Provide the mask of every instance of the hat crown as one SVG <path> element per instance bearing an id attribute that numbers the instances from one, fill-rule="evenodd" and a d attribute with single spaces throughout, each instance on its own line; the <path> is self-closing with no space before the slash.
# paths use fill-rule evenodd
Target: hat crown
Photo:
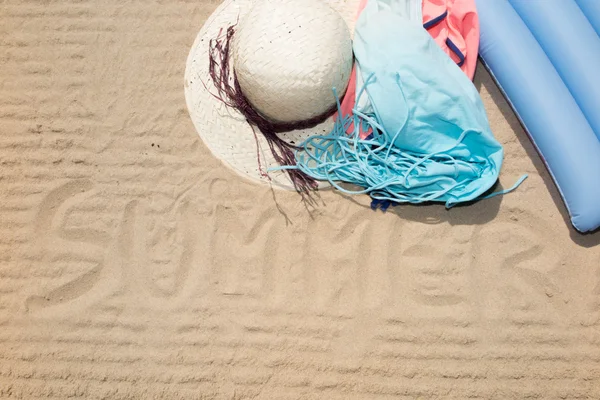
<path id="1" fill-rule="evenodd" d="M 236 31 L 233 43 L 233 65 L 242 90 L 255 109 L 269 119 L 281 122 L 301 121 L 319 116 L 336 104 L 332 89 L 335 87 L 340 97 L 346 90 L 352 66 L 352 45 L 349 29 L 341 16 L 322 0 L 259 0 L 244 17 Z"/>

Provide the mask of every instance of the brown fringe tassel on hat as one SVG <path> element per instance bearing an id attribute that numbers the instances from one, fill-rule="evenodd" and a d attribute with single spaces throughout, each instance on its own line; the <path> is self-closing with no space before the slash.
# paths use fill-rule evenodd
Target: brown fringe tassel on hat
<path id="1" fill-rule="evenodd" d="M 298 148 L 280 138 L 277 133 L 299 129 L 305 129 L 313 126 L 321 122 L 335 110 L 330 110 L 325 114 L 309 120 L 289 123 L 275 123 L 266 119 L 254 109 L 240 87 L 237 77 L 233 74 L 233 86 L 230 80 L 230 46 L 235 30 L 235 25 L 229 27 L 223 37 L 222 30 L 216 39 L 211 40 L 209 50 L 209 73 L 217 91 L 215 97 L 230 107 L 234 108 L 240 112 L 251 126 L 256 126 L 266 139 L 276 161 L 282 166 L 296 166 L 294 151 Z M 286 172 L 289 176 L 296 190 L 303 195 L 315 190 L 318 186 L 316 181 L 298 169 L 287 169 Z M 267 176 L 262 170 L 263 176 Z"/>

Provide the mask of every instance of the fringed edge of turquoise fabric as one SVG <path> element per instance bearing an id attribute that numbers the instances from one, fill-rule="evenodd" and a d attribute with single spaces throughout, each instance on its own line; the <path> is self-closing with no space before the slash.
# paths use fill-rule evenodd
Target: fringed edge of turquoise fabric
<path id="1" fill-rule="evenodd" d="M 373 204 L 386 204 L 381 207 L 372 207 L 386 209 L 391 204 L 409 203 L 414 204 L 433 202 L 444 202 L 446 207 L 450 208 L 461 202 L 482 200 L 508 193 L 516 189 L 529 176 L 523 175 L 511 188 L 473 199 L 457 200 L 450 198 L 453 191 L 470 183 L 475 179 L 457 181 L 448 175 L 432 176 L 427 174 L 428 168 L 433 164 L 455 170 L 454 178 L 459 176 L 458 170 L 470 170 L 480 177 L 485 166 L 462 160 L 449 154 L 454 149 L 462 143 L 467 136 L 479 134 L 472 130 L 465 130 L 456 141 L 454 145 L 443 150 L 428 154 L 420 154 L 403 150 L 394 145 L 395 140 L 403 131 L 410 116 L 408 113 L 401 129 L 393 136 L 386 134 L 382 126 L 375 117 L 363 114 L 355 108 L 352 115 L 346 115 L 337 119 L 330 134 L 312 136 L 299 145 L 299 149 L 295 153 L 297 165 L 273 168 L 269 171 L 289 169 L 298 169 L 317 180 L 329 182 L 333 187 L 343 193 L 353 195 L 368 194 L 373 200 Z M 418 188 L 437 184 L 448 186 L 439 190 L 432 190 L 416 194 Z M 372 135 L 365 139 L 360 139 L 359 134 L 361 125 L 364 130 L 372 129 Z M 351 190 L 341 186 L 342 182 L 363 188 L 359 190 Z M 334 88 L 339 115 L 342 116 L 340 101 Z M 369 82 L 369 78 L 360 91 L 358 97 L 362 96 Z M 353 123 L 354 128 L 351 136 L 346 133 Z M 401 86 L 398 75 L 397 83 Z"/>

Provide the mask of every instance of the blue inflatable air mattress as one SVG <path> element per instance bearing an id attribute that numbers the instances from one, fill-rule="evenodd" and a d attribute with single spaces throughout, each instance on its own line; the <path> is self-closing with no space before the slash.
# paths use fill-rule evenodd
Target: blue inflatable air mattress
<path id="1" fill-rule="evenodd" d="M 482 59 L 515 111 L 544 160 L 564 200 L 575 228 L 584 233 L 600 228 L 600 0 L 476 0 L 481 32 L 480 53 Z"/>

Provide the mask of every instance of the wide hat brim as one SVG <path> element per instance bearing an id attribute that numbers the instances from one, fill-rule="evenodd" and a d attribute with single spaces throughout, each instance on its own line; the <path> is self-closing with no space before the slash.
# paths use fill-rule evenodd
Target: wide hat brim
<path id="1" fill-rule="evenodd" d="M 221 160 L 225 165 L 247 179 L 272 185 L 276 188 L 293 190 L 294 188 L 287 174 L 280 171 L 270 172 L 268 179 L 260 172 L 272 167 L 279 166 L 270 152 L 268 143 L 257 128 L 252 128 L 237 110 L 228 107 L 212 95 L 217 92 L 209 76 L 209 51 L 210 41 L 243 18 L 253 4 L 255 0 L 225 0 L 208 19 L 197 36 L 187 60 L 185 75 L 185 94 L 188 110 L 198 134 L 214 156 Z M 312 128 L 280 133 L 281 138 L 291 143 L 298 144 L 311 136 L 330 132 L 333 126 L 333 118 L 331 117 L 322 123 Z M 343 17 L 352 33 L 359 0 L 324 0 Z"/>

